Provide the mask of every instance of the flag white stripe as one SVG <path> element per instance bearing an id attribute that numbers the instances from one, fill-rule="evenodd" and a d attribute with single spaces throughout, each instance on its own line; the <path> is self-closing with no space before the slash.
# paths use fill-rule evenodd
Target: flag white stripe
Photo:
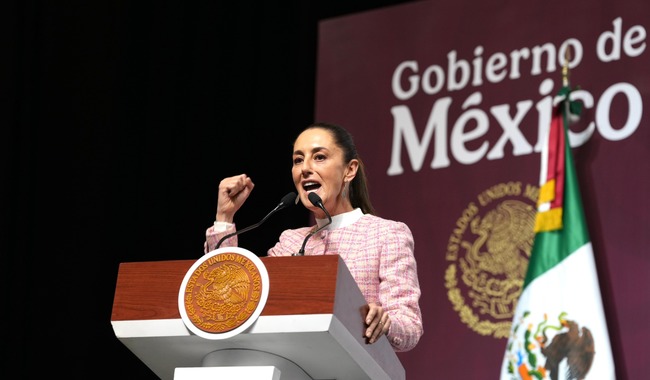
<path id="1" fill-rule="evenodd" d="M 526 320 L 540 322 L 544 320 L 544 314 L 548 315 L 549 324 L 557 324 L 557 317 L 563 312 L 567 313 L 566 319 L 576 321 L 581 328 L 586 326 L 591 332 L 594 339 L 596 352 L 592 366 L 585 380 L 615 379 L 611 348 L 596 269 L 593 251 L 591 243 L 587 243 L 571 254 L 556 266 L 534 280 L 524 289 L 519 299 L 513 322 L 519 321 L 525 311 L 531 312 Z M 507 374 L 507 361 L 504 361 L 501 373 L 501 379 L 509 379 L 511 375 Z"/>

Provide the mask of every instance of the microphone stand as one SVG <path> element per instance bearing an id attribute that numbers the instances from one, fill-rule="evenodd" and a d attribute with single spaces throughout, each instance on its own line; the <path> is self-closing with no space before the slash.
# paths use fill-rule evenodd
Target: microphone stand
<path id="1" fill-rule="evenodd" d="M 300 249 L 298 253 L 293 254 L 293 256 L 304 256 L 305 247 L 307 242 L 309 238 L 323 229 L 332 223 L 332 218 L 331 216 L 324 206 L 321 198 L 315 193 L 309 193 L 308 197 L 311 203 L 315 206 L 320 208 L 326 215 L 329 221 L 315 230 L 309 233 L 304 240 Z"/>
<path id="2" fill-rule="evenodd" d="M 260 221 L 255 224 L 245 228 L 226 235 L 220 239 L 215 247 L 215 250 L 219 248 L 222 243 L 227 239 L 233 236 L 246 232 L 259 226 L 263 223 L 273 214 L 277 211 L 282 209 L 294 203 L 296 196 L 295 192 L 291 192 L 284 196 L 279 204 Z"/>

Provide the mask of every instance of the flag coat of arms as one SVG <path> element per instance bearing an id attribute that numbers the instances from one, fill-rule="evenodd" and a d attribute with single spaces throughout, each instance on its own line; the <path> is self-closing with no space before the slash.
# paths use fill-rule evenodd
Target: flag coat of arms
<path id="1" fill-rule="evenodd" d="M 579 104 L 570 101 L 570 87 L 565 83 L 557 98 L 541 158 L 540 183 L 540 193 L 535 228 L 535 239 L 524 284 L 514 315 L 501 369 L 500 380 L 529 379 L 591 379 L 606 380 L 615 379 L 614 364 L 593 252 L 588 231 L 566 128 L 570 116 L 579 112 Z"/>

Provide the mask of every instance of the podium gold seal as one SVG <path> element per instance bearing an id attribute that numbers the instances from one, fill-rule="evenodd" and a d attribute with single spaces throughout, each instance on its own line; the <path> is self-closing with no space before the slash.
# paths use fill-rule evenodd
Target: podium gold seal
<path id="1" fill-rule="evenodd" d="M 193 327 L 207 334 L 218 334 L 231 333 L 241 328 L 249 321 L 260 313 L 268 293 L 268 277 L 261 261 L 258 257 L 247 251 L 240 248 L 222 248 L 206 255 L 203 259 L 198 261 L 187 273 L 179 294 L 179 303 L 182 313 Z"/>

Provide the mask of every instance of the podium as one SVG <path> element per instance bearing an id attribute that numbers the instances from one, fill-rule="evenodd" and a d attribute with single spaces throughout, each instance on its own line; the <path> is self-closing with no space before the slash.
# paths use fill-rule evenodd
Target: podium
<path id="1" fill-rule="evenodd" d="M 367 303 L 343 260 L 337 255 L 260 258 L 268 273 L 270 287 L 266 304 L 257 320 L 243 332 L 223 340 L 211 340 L 193 334 L 186 326 L 179 311 L 178 294 L 184 277 L 195 261 L 183 260 L 120 263 L 111 318 L 112 327 L 117 338 L 161 379 L 177 380 L 205 378 L 192 375 L 198 371 L 213 371 L 215 380 L 230 378 L 218 376 L 218 371 L 236 368 L 249 371 L 269 370 L 273 379 L 362 380 L 405 380 L 405 371 L 385 335 L 373 344 L 367 344 L 364 335 L 365 327 L 362 316 L 362 307 Z M 300 372 L 300 378 L 291 375 Z"/>

